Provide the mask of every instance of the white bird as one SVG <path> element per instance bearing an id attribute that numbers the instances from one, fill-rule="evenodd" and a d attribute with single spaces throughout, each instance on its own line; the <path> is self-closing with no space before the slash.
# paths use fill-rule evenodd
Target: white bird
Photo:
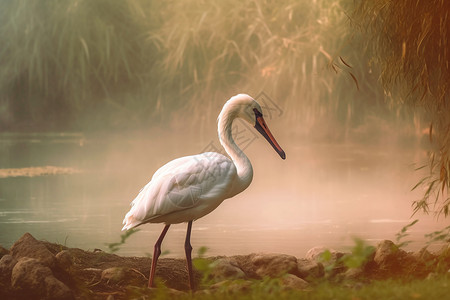
<path id="1" fill-rule="evenodd" d="M 215 152 L 208 152 L 196 155 L 182 157 L 169 162 L 155 172 L 150 182 L 143 188 L 132 202 L 130 211 L 125 216 L 122 230 L 127 230 L 146 223 L 162 223 L 166 224 L 154 247 L 154 251 L 148 286 L 152 287 L 158 258 L 161 252 L 161 243 L 171 224 L 188 222 L 185 244 L 185 249 L 189 278 L 190 288 L 194 290 L 194 281 L 192 270 L 190 236 L 193 221 L 205 216 L 219 206 L 224 200 L 232 197 L 246 189 L 251 183 L 253 176 L 253 170 L 250 161 L 232 138 L 232 123 L 234 119 L 240 118 L 251 124 L 265 137 L 282 159 L 285 159 L 285 154 L 272 135 L 264 121 L 261 107 L 251 96 L 244 94 L 239 94 L 227 100 L 218 118 L 218 132 L 220 143 L 231 158 Z"/>

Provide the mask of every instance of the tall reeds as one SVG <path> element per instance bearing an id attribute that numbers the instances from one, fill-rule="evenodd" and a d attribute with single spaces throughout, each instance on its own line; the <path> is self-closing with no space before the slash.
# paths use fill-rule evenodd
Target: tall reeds
<path id="1" fill-rule="evenodd" d="M 358 88 L 371 90 L 371 75 L 357 66 L 365 63 L 361 51 L 355 50 L 346 12 L 350 6 L 350 0 L 291 0 L 280 3 L 266 0 L 220 1 L 189 0 L 157 2 L 149 0 L 34 0 L 3 1 L 0 11 L 0 40 L 2 44 L 0 51 L 0 96 L 5 104 L 0 109 L 0 123 L 14 125 L 16 121 L 31 120 L 36 123 L 51 120 L 52 127 L 70 124 L 88 115 L 106 111 L 104 123 L 125 127 L 129 122 L 161 117 L 179 107 L 188 107 L 198 117 L 208 113 L 216 113 L 215 103 L 222 103 L 225 98 L 236 92 L 246 92 L 256 95 L 263 90 L 280 104 L 288 117 L 312 124 L 316 118 L 330 112 L 345 122 L 360 102 L 354 99 Z"/>
<path id="2" fill-rule="evenodd" d="M 151 79 L 150 72 L 158 53 L 144 37 L 148 29 L 153 27 L 151 2 L 135 0 L 122 1 L 118 0 L 72 0 L 68 1 L 48 0 L 32 1 L 19 0 L 15 1 L 5 1 L 0 4 L 0 38 L 2 45 L 0 49 L 0 89 L 2 101 L 6 101 L 14 120 L 28 120 L 37 123 L 54 119 L 53 125 L 67 125 L 67 118 L 75 118 L 88 111 L 98 109 L 98 105 L 120 109 L 126 108 L 118 94 L 122 95 L 141 87 L 143 83 Z M 126 100 L 132 101 L 132 96 Z"/>
<path id="3" fill-rule="evenodd" d="M 346 12 L 349 1 L 330 0 L 314 1 L 303 1 L 293 0 L 281 2 L 258 0 L 234 0 L 215 2 L 197 0 L 193 1 L 177 1 L 162 8 L 161 13 L 163 24 L 150 35 L 159 44 L 165 57 L 161 62 L 165 82 L 175 81 L 181 94 L 190 99 L 205 99 L 191 102 L 193 109 L 210 112 L 218 108 L 205 103 L 216 100 L 221 103 L 225 97 L 237 91 L 247 91 L 255 95 L 263 90 L 276 100 L 283 107 L 287 117 L 296 120 L 301 119 L 307 129 L 318 118 L 330 112 L 344 119 L 349 118 L 357 102 L 355 96 L 360 85 L 370 90 L 371 74 L 356 70 L 349 65 L 365 64 L 363 52 L 357 50 L 352 43 L 352 36 Z"/>

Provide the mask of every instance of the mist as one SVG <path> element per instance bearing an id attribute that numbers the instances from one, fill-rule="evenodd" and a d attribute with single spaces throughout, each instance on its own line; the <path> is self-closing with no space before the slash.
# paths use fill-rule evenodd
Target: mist
<path id="1" fill-rule="evenodd" d="M 21 16 L 15 24 L 3 13 L 5 24 L 0 39 L 7 42 L 1 57 L 5 65 L 0 74 L 0 224 L 0 244 L 8 247 L 26 231 L 38 238 L 86 249 L 106 249 L 107 244 L 120 240 L 122 221 L 130 203 L 159 167 L 176 158 L 208 151 L 223 151 L 217 137 L 217 117 L 224 103 L 237 93 L 249 93 L 260 103 L 269 128 L 288 156 L 284 162 L 254 128 L 239 121 L 234 124 L 234 138 L 253 164 L 254 180 L 245 192 L 223 202 L 215 211 L 194 223 L 192 241 L 194 247 L 206 246 L 208 255 L 227 255 L 257 252 L 275 252 L 303 256 L 309 248 L 321 245 L 346 251 L 357 236 L 373 244 L 385 239 L 395 240 L 399 231 L 416 218 L 421 220 L 408 231 L 411 250 L 420 247 L 426 242 L 425 234 L 446 226 L 445 218 L 413 213 L 412 202 L 423 197 L 424 190 L 412 188 L 427 174 L 428 169 L 415 170 L 426 163 L 431 146 L 428 139 L 429 116 L 421 110 L 399 105 L 378 81 L 381 70 L 370 62 L 363 38 L 351 26 L 346 15 L 354 1 L 293 1 L 276 10 L 270 3 L 263 12 L 251 2 L 229 1 L 200 8 L 188 1 L 180 1 L 172 6 L 141 1 L 108 2 L 68 1 L 66 5 L 51 0 L 39 10 L 26 0 L 4 5 L 4 10 Z M 159 224 L 147 224 L 127 240 L 118 253 L 125 255 L 143 255 L 150 252 L 163 227 Z M 163 245 L 173 257 L 182 257 L 186 224 L 172 226 Z M 10 170 L 46 166 L 70 169 L 51 175 L 38 173 L 10 176 Z M 50 14 L 42 26 L 31 26 L 45 14 Z M 105 6 L 112 12 L 99 14 Z"/>

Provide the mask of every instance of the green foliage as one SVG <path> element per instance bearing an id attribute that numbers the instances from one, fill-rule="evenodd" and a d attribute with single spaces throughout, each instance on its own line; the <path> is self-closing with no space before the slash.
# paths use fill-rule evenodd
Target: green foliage
<path id="1" fill-rule="evenodd" d="M 369 261 L 370 258 L 376 249 L 372 246 L 367 244 L 363 239 L 358 238 L 354 238 L 355 245 L 351 248 L 351 253 L 344 255 L 341 259 L 345 266 L 349 268 L 357 268 L 362 267 L 365 263 Z"/>
<path id="2" fill-rule="evenodd" d="M 131 235 L 141 230 L 139 229 L 135 229 L 134 228 L 127 230 L 125 233 L 121 234 L 119 242 L 109 243 L 105 244 L 108 246 L 108 252 L 110 253 L 114 253 L 120 250 L 120 248 L 126 241 Z"/>
<path id="3" fill-rule="evenodd" d="M 205 258 L 205 255 L 208 249 L 207 247 L 203 246 L 199 248 L 197 253 L 197 257 L 193 259 L 192 264 L 193 262 L 193 267 L 202 273 L 202 276 L 201 285 L 205 287 L 209 286 L 214 283 L 213 282 L 210 277 L 210 275 L 215 266 L 215 262 L 210 260 L 210 259 Z"/>
<path id="4" fill-rule="evenodd" d="M 425 235 L 425 238 L 428 239 L 427 244 L 429 245 L 433 243 L 440 242 L 450 243 L 450 226 L 448 226 L 443 229 L 438 231 L 435 231 L 431 233 Z"/>
<path id="5" fill-rule="evenodd" d="M 449 174 L 450 166 L 446 152 L 437 154 L 439 155 L 438 162 L 435 158 L 437 153 L 431 152 L 429 154 L 429 174 L 424 177 L 411 189 L 414 190 L 419 187 L 423 188 L 425 191 L 421 199 L 417 200 L 414 200 L 412 205 L 414 214 L 420 211 L 428 214 L 432 210 L 437 217 L 442 216 L 447 217 L 450 212 L 450 198 L 448 194 Z"/>
<path id="6" fill-rule="evenodd" d="M 174 293 L 167 289 L 158 289 L 159 292 L 152 294 L 149 289 L 136 294 L 132 294 L 133 298 L 141 298 L 145 295 L 151 296 L 151 299 L 203 300 L 208 299 L 226 300 L 245 299 L 251 300 L 256 299 L 267 300 L 290 299 L 327 300 L 325 299 L 335 300 L 362 299 L 366 300 L 377 299 L 426 299 L 435 300 L 446 299 L 448 296 L 448 287 L 450 284 L 450 276 L 446 274 L 432 279 L 423 280 L 419 279 L 410 281 L 398 280 L 394 280 L 374 281 L 369 284 L 355 286 L 350 284 L 334 284 L 325 282 L 318 285 L 307 291 L 302 291 L 282 288 L 279 281 L 274 279 L 266 279 L 262 281 L 252 283 L 249 288 L 240 291 L 224 290 L 197 292 L 193 294 L 185 293 Z"/>
<path id="7" fill-rule="evenodd" d="M 444 244 L 444 248 L 441 248 L 440 255 L 436 258 L 435 262 L 435 268 L 436 272 L 444 273 L 448 273 L 448 268 L 449 264 L 448 259 L 450 256 L 450 245 L 449 247 L 450 239 L 450 225 L 441 230 L 435 231 L 431 233 L 424 235 L 427 240 L 427 247 L 437 243 Z"/>
<path id="8" fill-rule="evenodd" d="M 407 246 L 412 241 L 402 241 L 410 234 L 406 232 L 420 220 L 417 219 L 408 224 L 403 227 L 402 228 L 396 235 L 396 246 L 399 248 Z"/>
<path id="9" fill-rule="evenodd" d="M 205 253 L 207 248 L 206 247 L 202 247 L 201 249 L 203 248 L 203 250 L 199 250 L 198 255 L 199 253 L 198 257 L 193 259 L 193 267 L 195 268 L 204 274 L 205 279 L 209 274 L 212 268 L 211 261 L 205 258 L 204 258 L 203 254 Z"/>
<path id="10" fill-rule="evenodd" d="M 324 269 L 325 273 L 328 278 L 333 276 L 333 272 L 335 269 L 343 266 L 350 269 L 363 267 L 365 263 L 366 263 L 370 260 L 376 249 L 372 246 L 367 244 L 367 242 L 362 239 L 356 237 L 353 238 L 354 244 L 350 250 L 350 253 L 345 254 L 341 257 L 333 258 L 333 255 L 330 250 L 326 250 L 320 254 L 318 261 L 324 264 Z"/>
<path id="11" fill-rule="evenodd" d="M 318 260 L 320 262 L 324 265 L 324 269 L 326 276 L 327 277 L 331 276 L 333 269 L 337 266 L 338 262 L 339 261 L 332 261 L 332 254 L 330 250 L 328 249 L 327 249 L 319 255 Z"/>
<path id="12" fill-rule="evenodd" d="M 332 254 L 330 250 L 328 249 L 325 250 L 325 251 L 320 254 L 319 258 L 319 262 L 326 263 L 330 262 L 332 258 Z"/>

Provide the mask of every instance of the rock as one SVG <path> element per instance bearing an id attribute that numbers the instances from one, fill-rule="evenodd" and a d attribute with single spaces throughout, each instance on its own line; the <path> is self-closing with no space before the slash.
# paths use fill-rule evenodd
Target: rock
<path id="1" fill-rule="evenodd" d="M 73 259 L 72 256 L 68 250 L 64 250 L 57 253 L 55 257 L 58 265 L 62 270 L 69 270 L 73 263 Z"/>
<path id="2" fill-rule="evenodd" d="M 314 279 L 320 278 L 324 276 L 324 267 L 322 263 L 306 259 L 298 259 L 297 267 L 298 269 L 299 277 L 304 279 L 311 278 L 316 278 Z"/>
<path id="3" fill-rule="evenodd" d="M 67 299 L 74 299 L 72 292 L 66 285 L 54 277 L 50 268 L 42 264 L 39 260 L 32 258 L 21 258 L 13 268 L 11 276 L 11 287 L 23 296 L 27 296 L 35 298 L 58 299 L 64 300 Z"/>
<path id="4" fill-rule="evenodd" d="M 231 259 L 225 258 L 221 258 L 211 263 L 213 264 L 213 268 L 210 274 L 210 277 L 216 280 L 221 281 L 225 280 L 226 279 L 241 279 L 245 278 L 245 273 L 237 266 L 237 262 L 236 262 Z"/>
<path id="5" fill-rule="evenodd" d="M 304 280 L 292 274 L 286 274 L 285 276 L 281 277 L 281 284 L 285 287 L 293 289 L 296 289 L 303 290 L 309 287 L 309 283 Z"/>
<path id="6" fill-rule="evenodd" d="M 326 265 L 332 264 L 345 255 L 345 254 L 334 249 L 332 249 L 326 248 L 322 246 L 312 248 L 306 252 L 306 257 L 304 257 L 308 260 L 320 262 Z M 330 257 L 329 258 L 325 257 L 323 257 L 327 255 L 323 255 L 328 251 L 330 253 Z"/>
<path id="7" fill-rule="evenodd" d="M 381 241 L 377 246 L 374 257 L 374 261 L 378 266 L 379 269 L 383 271 L 398 271 L 400 266 L 399 265 L 401 258 L 405 256 L 406 252 L 398 248 L 393 242 L 388 240 Z"/>
<path id="8" fill-rule="evenodd" d="M 423 248 L 417 252 L 416 252 L 412 255 L 418 260 L 420 260 L 424 262 L 429 262 L 435 259 L 435 255 L 431 254 L 427 249 L 427 247 L 425 247 Z"/>
<path id="9" fill-rule="evenodd" d="M 72 291 L 63 283 L 57 279 L 53 276 L 48 276 L 43 280 L 45 281 L 46 289 L 46 298 L 49 299 L 61 300 L 64 299 L 74 299 L 74 297 Z"/>
<path id="10" fill-rule="evenodd" d="M 29 233 L 25 233 L 21 238 L 14 243 L 10 250 L 11 255 L 18 259 L 24 257 L 34 258 L 38 260 L 47 266 L 51 268 L 55 268 L 57 263 L 55 257 L 43 244 L 38 241 Z"/>
<path id="11" fill-rule="evenodd" d="M 49 276 L 53 276 L 51 269 L 49 267 L 45 266 L 39 261 L 33 258 L 21 258 L 14 267 L 12 271 L 11 280 L 12 287 L 18 290 L 29 290 L 34 292 L 38 295 L 45 295 L 45 283 L 44 279 Z"/>
<path id="12" fill-rule="evenodd" d="M 350 268 L 345 271 L 345 273 L 343 273 L 343 277 L 348 280 L 353 280 L 360 279 L 364 277 L 364 271 L 363 267 L 360 267 L 356 268 Z"/>
<path id="13" fill-rule="evenodd" d="M 11 278 L 11 274 L 14 267 L 17 262 L 17 260 L 12 256 L 8 254 L 3 256 L 0 260 L 0 282 L 10 282 Z"/>
<path id="14" fill-rule="evenodd" d="M 315 247 L 309 250 L 306 255 L 306 259 L 317 262 L 320 262 L 324 268 L 324 272 L 327 277 L 333 277 L 338 274 L 345 272 L 348 269 L 340 259 L 346 254 L 333 249 L 325 248 L 326 247 L 318 246 L 320 247 Z"/>
<path id="15" fill-rule="evenodd" d="M 0 247 L 0 259 L 5 255 L 9 254 L 9 250 L 6 249 L 1 246 Z"/>
<path id="16" fill-rule="evenodd" d="M 289 255 L 281 254 L 257 254 L 252 257 L 251 261 L 255 268 L 255 273 L 260 277 L 270 276 L 269 277 L 275 278 L 287 273 L 298 274 L 297 263 L 297 258 L 293 256 Z"/>
<path id="17" fill-rule="evenodd" d="M 414 274 L 414 276 L 425 277 L 429 272 L 429 267 L 426 266 L 428 262 L 417 258 L 417 254 L 407 253 L 403 250 L 398 248 L 392 241 L 386 240 L 379 243 L 375 251 L 374 262 L 377 267 L 377 273 L 385 277 L 391 277 L 411 275 Z"/>

